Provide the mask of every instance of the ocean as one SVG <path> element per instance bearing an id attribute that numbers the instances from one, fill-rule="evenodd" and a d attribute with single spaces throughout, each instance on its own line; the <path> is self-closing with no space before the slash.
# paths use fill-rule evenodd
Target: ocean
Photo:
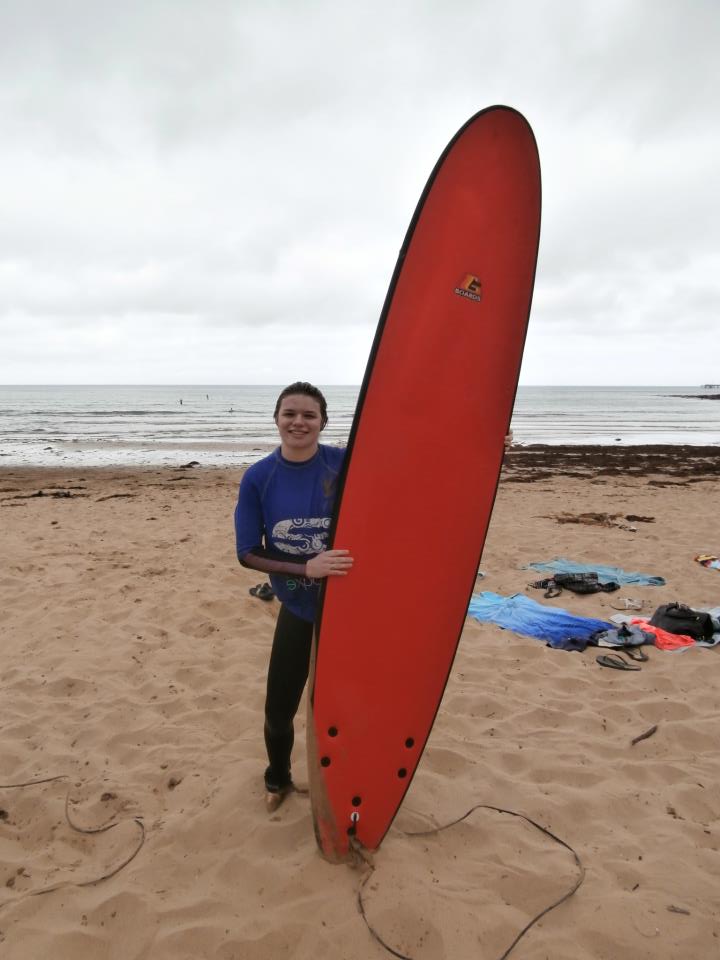
<path id="1" fill-rule="evenodd" d="M 279 386 L 0 386 L 0 466 L 106 466 L 179 465 L 195 459 L 203 465 L 232 466 L 251 463 L 270 451 L 278 441 L 272 416 Z M 698 386 L 638 387 L 521 386 L 518 391 L 512 421 L 515 442 L 523 444 L 673 444 L 720 445 L 720 400 L 690 399 L 681 395 L 719 393 Z M 348 437 L 359 390 L 359 386 L 324 386 L 331 420 L 323 435 L 324 443 L 344 443 Z"/>

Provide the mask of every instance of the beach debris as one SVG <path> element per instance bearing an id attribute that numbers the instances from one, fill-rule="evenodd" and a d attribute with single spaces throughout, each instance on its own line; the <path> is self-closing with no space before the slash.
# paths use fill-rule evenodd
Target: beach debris
<path id="1" fill-rule="evenodd" d="M 531 483 L 551 479 L 556 475 L 553 472 L 538 470 L 534 472 L 528 469 L 528 472 L 518 475 L 503 476 L 503 481 L 510 483 Z"/>
<path id="2" fill-rule="evenodd" d="M 559 523 L 563 524 L 570 523 L 592 525 L 597 525 L 610 527 L 616 525 L 614 521 L 618 518 L 617 514 L 612 515 L 605 513 L 588 512 L 579 514 L 563 513 L 555 515 L 554 519 Z"/>
<path id="3" fill-rule="evenodd" d="M 96 502 L 101 502 L 106 501 L 111 499 L 124 498 L 133 498 L 138 495 L 134 493 L 117 493 L 104 496 L 96 499 Z"/>
<path id="4" fill-rule="evenodd" d="M 642 733 L 631 740 L 631 747 L 638 743 L 644 740 L 649 738 L 655 734 L 658 729 L 658 725 L 654 725 Z"/>
<path id="5" fill-rule="evenodd" d="M 619 514 L 611 514 L 600 512 L 588 512 L 577 514 L 564 512 L 554 516 L 555 521 L 562 524 L 572 523 L 608 527 L 614 527 L 636 533 L 637 528 L 633 524 L 637 522 L 654 522 L 654 518 L 641 517 L 636 515 L 623 516 Z M 554 517 L 545 517 L 551 519 Z"/>
<path id="6" fill-rule="evenodd" d="M 182 777 L 171 776 L 167 783 L 167 788 L 170 790 L 174 790 L 178 786 L 179 786 L 182 781 Z"/>
<path id="7" fill-rule="evenodd" d="M 179 469 L 189 469 L 200 466 L 199 461 L 194 460 L 180 466 Z"/>
<path id="8" fill-rule="evenodd" d="M 719 476 L 720 468 L 716 446 L 699 447 L 688 445 L 669 446 L 657 445 L 638 447 L 586 445 L 582 446 L 516 445 L 504 458 L 502 483 L 529 482 L 548 479 L 558 475 L 594 480 L 609 477 L 647 477 L 660 476 L 705 480 Z"/>
<path id="9" fill-rule="evenodd" d="M 81 493 L 74 493 L 69 489 L 54 489 L 51 493 L 46 493 L 43 489 L 31 494 L 22 494 L 18 493 L 11 497 L 2 498 L 5 500 L 19 500 L 41 498 L 46 497 L 50 497 L 58 499 L 63 498 L 67 498 L 83 496 L 87 496 L 87 494 Z M 76 489 L 85 489 L 83 488 L 73 488 Z"/>
<path id="10" fill-rule="evenodd" d="M 662 488 L 674 486 L 678 487 L 681 486 L 685 486 L 692 481 L 691 480 L 683 481 L 676 481 L 668 480 L 664 481 L 656 480 L 649 480 L 646 485 Z"/>
<path id="11" fill-rule="evenodd" d="M 683 915 L 689 916 L 691 915 L 690 911 L 684 908 L 673 905 L 669 905 L 666 909 L 670 912 Z"/>

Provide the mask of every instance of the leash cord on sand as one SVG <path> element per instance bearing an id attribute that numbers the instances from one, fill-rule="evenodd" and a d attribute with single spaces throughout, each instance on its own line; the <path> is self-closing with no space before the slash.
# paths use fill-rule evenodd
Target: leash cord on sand
<path id="1" fill-rule="evenodd" d="M 15 904 L 27 898 L 49 893 L 64 887 L 81 887 L 92 886 L 115 876 L 135 858 L 144 844 L 146 836 L 145 827 L 142 819 L 135 817 L 132 819 L 139 829 L 139 840 L 135 848 L 125 860 L 110 871 L 99 877 L 84 881 L 63 881 L 35 890 L 29 891 L 24 895 L 0 904 L 1 908 L 11 903 Z M 73 831 L 86 835 L 92 835 L 106 832 L 119 825 L 121 821 L 115 821 L 97 828 L 83 828 L 74 823 L 69 815 L 70 789 L 66 793 L 64 810 L 67 823 Z M 0 789 L 14 789 L 69 779 L 66 774 L 47 778 L 12 784 L 0 784 Z"/>
<path id="2" fill-rule="evenodd" d="M 579 874 L 572 888 L 556 901 L 546 907 L 528 922 L 498 959 L 505 960 L 526 933 L 543 917 L 570 898 L 583 883 L 585 876 L 585 869 L 576 851 L 566 842 L 528 816 L 508 809 L 486 804 L 476 804 L 460 817 L 446 824 L 425 831 L 405 832 L 407 837 L 416 837 L 429 836 L 449 828 L 465 820 L 476 810 L 485 809 L 513 816 L 523 820 L 568 850 L 573 856 Z M 399 960 L 412 960 L 414 959 L 395 950 L 384 941 L 368 920 L 363 899 L 363 891 L 368 881 L 374 872 L 375 866 L 359 845 L 353 843 L 353 848 L 361 857 L 369 868 L 358 889 L 358 904 L 361 915 L 371 935 L 386 951 Z"/>

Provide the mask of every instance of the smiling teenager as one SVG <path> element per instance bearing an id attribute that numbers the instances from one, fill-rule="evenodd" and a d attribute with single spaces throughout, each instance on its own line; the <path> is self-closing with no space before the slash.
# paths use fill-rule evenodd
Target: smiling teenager
<path id="1" fill-rule="evenodd" d="M 264 733 L 269 763 L 264 773 L 267 811 L 274 811 L 293 788 L 291 772 L 291 754 L 294 741 L 294 719 L 307 680 L 314 623 L 316 618 L 321 580 L 328 576 L 345 576 L 354 562 L 346 549 L 326 550 L 326 545 L 339 476 L 346 450 L 319 443 L 320 435 L 328 421 L 326 400 L 320 390 L 307 382 L 296 382 L 285 388 L 278 398 L 273 416 L 280 436 L 280 446 L 272 453 L 247 469 L 242 479 L 235 514 L 237 557 L 243 566 L 269 574 L 274 592 L 281 602 L 268 669 Z"/>

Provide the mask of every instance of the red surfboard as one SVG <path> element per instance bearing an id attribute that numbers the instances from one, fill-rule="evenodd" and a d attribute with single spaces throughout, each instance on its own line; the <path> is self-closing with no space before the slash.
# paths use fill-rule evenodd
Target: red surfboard
<path id="1" fill-rule="evenodd" d="M 456 134 L 435 166 L 412 219 L 387 294 L 359 398 L 329 542 L 350 551 L 355 563 L 348 577 L 327 579 L 316 632 L 309 696 L 308 754 L 315 833 L 322 853 L 333 862 L 347 858 L 351 837 L 368 849 L 378 848 L 406 793 L 431 730 L 453 662 L 475 581 L 494 500 L 516 391 L 532 297 L 539 238 L 541 197 L 538 153 L 531 128 L 521 113 L 499 105 L 476 114 Z"/>

